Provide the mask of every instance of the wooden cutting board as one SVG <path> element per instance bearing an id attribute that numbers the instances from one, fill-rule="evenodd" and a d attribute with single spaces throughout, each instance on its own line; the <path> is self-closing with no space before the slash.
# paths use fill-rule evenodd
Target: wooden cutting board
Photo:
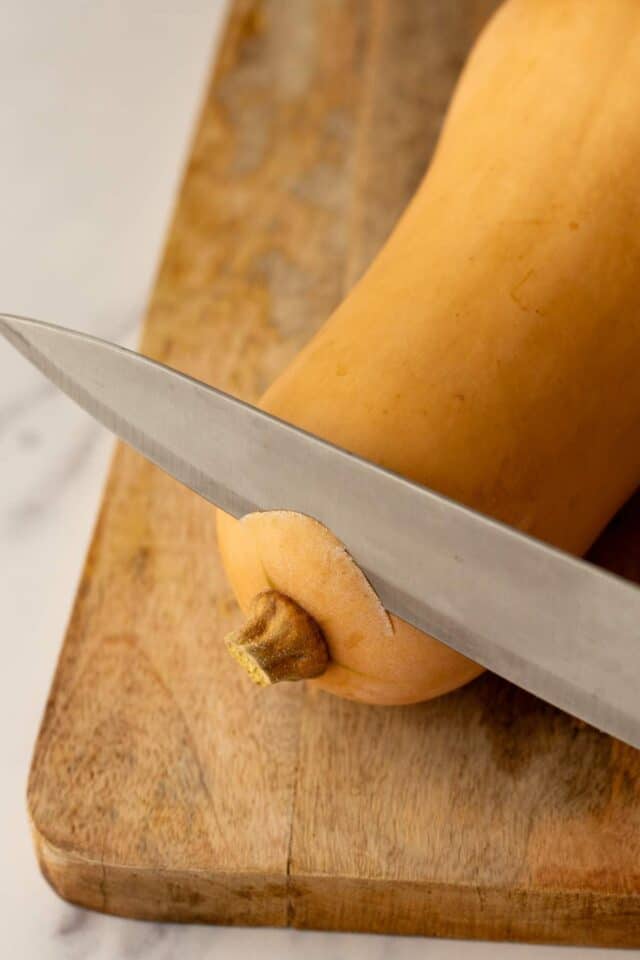
<path id="1" fill-rule="evenodd" d="M 640 945 L 640 754 L 490 675 L 446 698 L 411 708 L 365 708 L 295 686 L 256 690 L 227 655 L 220 640 L 240 619 L 217 558 L 212 508 L 127 449 L 118 448 L 35 752 L 29 787 L 29 806 L 38 858 L 46 878 L 64 898 L 102 911 L 144 918 L 616 945 Z M 255 398 L 332 310 L 378 249 L 426 168 L 449 96 L 469 45 L 494 6 L 493 0 L 236 0 L 198 129 L 144 330 L 144 352 L 248 399 Z M 596 558 L 628 576 L 640 576 L 640 502 L 634 502 L 597 546 Z"/>

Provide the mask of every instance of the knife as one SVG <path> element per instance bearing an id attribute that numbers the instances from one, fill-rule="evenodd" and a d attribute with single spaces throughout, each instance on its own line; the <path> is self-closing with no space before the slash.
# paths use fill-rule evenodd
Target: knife
<path id="1" fill-rule="evenodd" d="M 233 397 L 133 351 L 81 333 L 34 320 L 4 314 L 0 316 L 0 332 L 49 379 L 109 429 L 173 477 L 236 518 L 254 511 L 284 509 L 308 514 L 326 525 L 344 543 L 388 610 L 508 680 L 640 749 L 640 589 L 628 582 L 484 516 L 291 425 Z"/>

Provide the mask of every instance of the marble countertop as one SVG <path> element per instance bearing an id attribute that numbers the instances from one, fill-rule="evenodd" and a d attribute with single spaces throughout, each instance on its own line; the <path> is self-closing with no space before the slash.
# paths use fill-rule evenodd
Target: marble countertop
<path id="1" fill-rule="evenodd" d="M 224 16 L 225 0 L 182 0 L 181 4 L 146 0 L 110 0 L 98 4 L 77 0 L 5 0 L 0 15 L 4 51 L 0 63 L 2 164 L 0 168 L 0 271 L 1 309 L 59 322 L 133 346 L 157 260 L 214 44 Z M 59 394 L 7 346 L 0 344 L 0 603 L 5 666 L 0 674 L 0 752 L 3 788 L 0 794 L 0 842 L 4 868 L 0 876 L 0 934 L 4 955 L 25 960 L 100 958 L 249 957 L 363 958 L 509 960 L 613 956 L 615 952 L 271 930 L 250 930 L 137 923 L 90 913 L 62 903 L 41 878 L 31 848 L 24 797 L 31 752 L 94 519 L 111 448 L 111 437 Z"/>

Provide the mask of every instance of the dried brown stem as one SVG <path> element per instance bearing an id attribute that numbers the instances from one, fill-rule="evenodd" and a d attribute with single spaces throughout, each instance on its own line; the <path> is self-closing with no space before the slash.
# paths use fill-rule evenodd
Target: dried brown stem
<path id="1" fill-rule="evenodd" d="M 321 675 L 326 669 L 329 658 L 327 646 L 320 628 L 313 618 L 289 597 L 276 591 L 270 590 L 259 594 L 254 598 L 249 613 L 249 617 L 244 627 L 228 636 L 225 642 L 230 652 L 257 684 L 264 686 L 278 682 L 308 679 Z"/>

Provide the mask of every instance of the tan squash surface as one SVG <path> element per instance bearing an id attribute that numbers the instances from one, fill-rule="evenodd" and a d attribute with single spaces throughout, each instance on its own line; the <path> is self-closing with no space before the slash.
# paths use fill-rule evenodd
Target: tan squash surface
<path id="1" fill-rule="evenodd" d="M 487 514 L 570 551 L 582 554 L 640 482 L 640 89 L 640 5 L 634 0 L 510 0 L 499 10 L 478 41 L 456 91 L 434 159 L 416 195 L 373 265 L 310 343 L 268 389 L 260 404 L 268 411 Z M 334 664 L 317 683 L 336 693 L 374 703 L 404 703 L 425 699 L 467 682 L 478 668 L 381 610 L 374 595 L 330 533 L 288 513 L 236 521 L 220 516 L 219 531 L 225 568 L 242 607 L 267 582 L 306 608 L 324 628 Z"/>

